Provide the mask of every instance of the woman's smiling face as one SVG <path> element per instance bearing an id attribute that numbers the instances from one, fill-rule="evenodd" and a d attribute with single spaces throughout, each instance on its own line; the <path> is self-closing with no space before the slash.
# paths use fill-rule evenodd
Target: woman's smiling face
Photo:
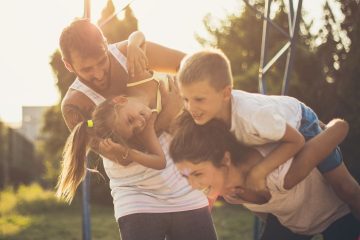
<path id="1" fill-rule="evenodd" d="M 186 160 L 175 164 L 180 172 L 188 181 L 191 186 L 196 189 L 203 191 L 206 196 L 213 199 L 222 194 L 225 189 L 225 181 L 227 173 L 227 169 L 225 166 L 220 168 L 213 165 L 212 161 L 205 161 L 198 163 L 194 163 Z"/>

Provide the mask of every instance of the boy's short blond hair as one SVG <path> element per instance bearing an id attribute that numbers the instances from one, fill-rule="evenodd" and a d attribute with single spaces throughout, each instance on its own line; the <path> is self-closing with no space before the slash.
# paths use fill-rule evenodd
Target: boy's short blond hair
<path id="1" fill-rule="evenodd" d="M 209 49 L 207 50 L 203 50 L 189 55 L 185 57 L 181 64 L 178 74 L 178 79 L 181 84 L 185 85 L 206 80 L 213 87 L 217 90 L 221 90 L 230 85 L 232 88 L 233 84 L 230 61 L 221 50 L 215 49 Z"/>

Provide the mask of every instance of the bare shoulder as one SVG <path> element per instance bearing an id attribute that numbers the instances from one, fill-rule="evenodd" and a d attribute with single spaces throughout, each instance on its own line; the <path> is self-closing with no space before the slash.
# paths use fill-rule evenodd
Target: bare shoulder
<path id="1" fill-rule="evenodd" d="M 80 122 L 91 118 L 91 114 L 95 106 L 93 102 L 86 96 L 82 93 L 78 91 L 70 89 L 66 94 L 63 99 L 61 105 L 61 111 L 66 124 L 69 129 L 72 129 Z"/>

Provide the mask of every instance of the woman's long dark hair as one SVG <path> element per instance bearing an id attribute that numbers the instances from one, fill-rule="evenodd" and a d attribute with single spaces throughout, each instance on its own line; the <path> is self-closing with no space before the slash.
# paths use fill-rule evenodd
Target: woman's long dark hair
<path id="1" fill-rule="evenodd" d="M 230 133 L 225 123 L 219 120 L 214 119 L 203 125 L 197 125 L 194 121 L 189 113 L 185 111 L 177 119 L 174 130 L 174 136 L 170 146 L 170 155 L 175 163 L 186 160 L 195 163 L 199 163 L 205 161 L 210 161 L 217 167 L 221 166 L 224 155 L 226 151 L 230 152 L 233 164 L 236 164 L 240 162 L 249 150 L 249 148 L 237 142 L 236 138 Z"/>

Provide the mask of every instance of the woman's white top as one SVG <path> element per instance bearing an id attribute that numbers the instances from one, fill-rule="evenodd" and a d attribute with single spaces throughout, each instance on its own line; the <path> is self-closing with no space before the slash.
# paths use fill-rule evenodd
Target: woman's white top
<path id="1" fill-rule="evenodd" d="M 330 186 L 316 167 L 305 179 L 289 190 L 284 189 L 284 179 L 294 159 L 290 159 L 267 176 L 267 186 L 271 194 L 271 198 L 269 202 L 261 205 L 253 204 L 244 204 L 249 210 L 256 212 L 271 213 L 276 216 L 282 224 L 294 232 L 302 234 L 312 235 L 323 232 L 332 223 L 350 212 L 349 208 L 344 202 L 339 199 Z M 256 147 L 264 157 L 271 152 L 276 145 L 273 144 L 262 147 Z"/>

